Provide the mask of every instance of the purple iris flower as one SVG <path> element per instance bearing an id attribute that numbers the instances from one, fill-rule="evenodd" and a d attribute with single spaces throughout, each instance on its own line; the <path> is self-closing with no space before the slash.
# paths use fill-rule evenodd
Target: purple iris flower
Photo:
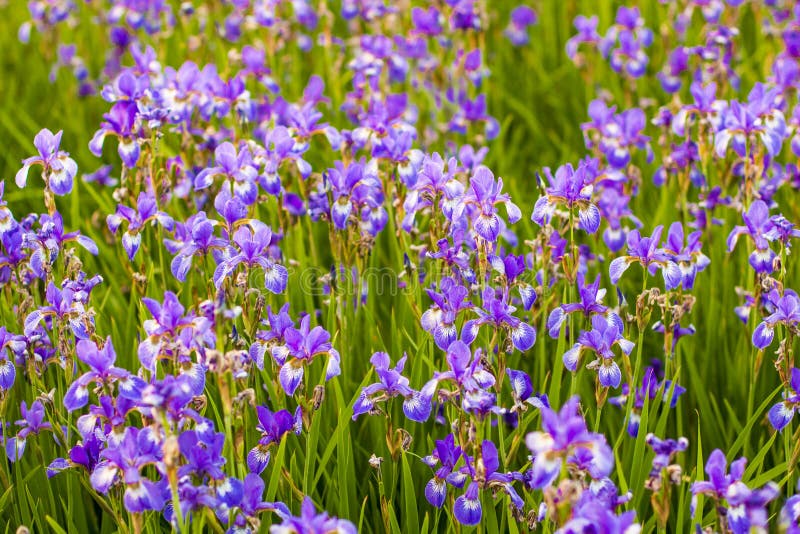
<path id="1" fill-rule="evenodd" d="M 222 454 L 225 438 L 225 434 L 212 432 L 209 436 L 202 436 L 195 430 L 188 430 L 181 433 L 178 439 L 179 450 L 187 462 L 178 468 L 178 476 L 182 478 L 187 477 L 198 477 L 202 479 L 206 477 L 218 481 L 224 479 L 225 475 L 222 469 L 226 461 Z"/>
<path id="2" fill-rule="evenodd" d="M 549 335 L 554 339 L 558 338 L 562 326 L 570 314 L 580 312 L 587 318 L 597 314 L 604 315 L 608 312 L 608 307 L 602 303 L 606 293 L 606 288 L 600 288 L 600 275 L 597 275 L 594 282 L 590 284 L 586 284 L 584 273 L 579 273 L 577 277 L 577 282 L 580 302 L 569 303 L 560 305 L 553 310 L 548 317 L 547 326 Z"/>
<path id="3" fill-rule="evenodd" d="M 166 414 L 170 420 L 177 421 L 186 415 L 188 403 L 197 395 L 192 378 L 185 374 L 175 375 L 167 374 L 163 379 L 151 381 L 142 391 L 138 402 L 140 406 L 139 411 L 144 415 L 156 419 L 162 414 Z"/>
<path id="4" fill-rule="evenodd" d="M 446 498 L 448 484 L 458 488 L 463 487 L 467 479 L 466 475 L 455 468 L 462 456 L 462 448 L 455 445 L 455 439 L 452 433 L 443 440 L 436 440 L 431 455 L 424 457 L 423 462 L 430 467 L 435 469 L 434 477 L 429 480 L 425 488 L 425 496 L 429 503 L 435 507 L 441 508 Z"/>
<path id="5" fill-rule="evenodd" d="M 687 138 L 687 129 L 693 120 L 698 119 L 708 123 L 713 131 L 720 125 L 720 112 L 723 107 L 723 102 L 716 100 L 717 85 L 713 81 L 704 87 L 700 81 L 694 81 L 690 87 L 690 90 L 695 102 L 684 105 L 675 115 L 671 125 L 673 131 L 678 137 Z"/>
<path id="6" fill-rule="evenodd" d="M 44 168 L 42 176 L 49 191 L 56 195 L 65 195 L 71 192 L 73 185 L 73 180 L 77 173 L 78 169 L 76 162 L 70 157 L 68 153 L 60 150 L 60 145 L 63 131 L 53 134 L 50 130 L 45 128 L 40 131 L 34 138 L 34 144 L 39 154 L 23 160 L 23 167 L 16 173 L 15 180 L 18 187 L 25 188 L 30 167 L 34 165 L 40 165 Z"/>
<path id="7" fill-rule="evenodd" d="M 702 252 L 700 239 L 702 235 L 701 231 L 694 231 L 684 238 L 684 232 L 683 225 L 679 222 L 674 222 L 670 226 L 664 250 L 678 266 L 682 274 L 681 282 L 685 290 L 692 290 L 697 273 L 703 271 L 710 263 L 710 259 Z"/>
<path id="8" fill-rule="evenodd" d="M 170 266 L 173 276 L 181 282 L 185 281 L 188 272 L 192 265 L 192 261 L 195 256 L 205 257 L 209 252 L 216 253 L 220 256 L 219 252 L 227 249 L 228 241 L 214 234 L 215 227 L 219 226 L 219 222 L 212 219 L 208 219 L 205 212 L 200 212 L 188 218 L 184 224 L 176 223 L 176 233 L 183 231 L 186 238 L 180 243 L 165 239 L 165 243 L 168 247 L 175 247 L 174 253 L 176 254 L 172 261 Z"/>
<path id="9" fill-rule="evenodd" d="M 710 480 L 694 482 L 692 486 L 693 502 L 693 510 L 697 494 L 703 494 L 709 496 L 724 513 L 728 528 L 735 534 L 746 534 L 751 532 L 751 527 L 766 529 L 768 516 L 767 504 L 780 495 L 779 487 L 773 482 L 767 483 L 764 487 L 753 490 L 743 483 L 742 479 L 747 459 L 743 457 L 733 462 L 730 467 L 730 474 L 726 473 L 727 469 L 727 461 L 724 454 L 721 450 L 717 449 L 711 453 L 705 467 L 705 471 Z"/>
<path id="10" fill-rule="evenodd" d="M 225 483 L 218 488 L 218 497 L 229 509 L 236 507 L 248 518 L 255 519 L 263 512 L 270 511 L 277 513 L 281 517 L 287 517 L 291 516 L 289 509 L 282 502 L 267 502 L 262 500 L 265 487 L 264 481 L 259 474 L 248 473 L 242 483 L 233 478 L 226 479 Z M 248 532 L 246 520 L 240 516 L 236 516 L 231 532 Z M 229 514 L 225 513 L 221 519 L 226 522 Z"/>
<path id="11" fill-rule="evenodd" d="M 747 105 L 733 100 L 722 115 L 722 123 L 716 134 L 714 143 L 716 156 L 724 158 L 730 144 L 735 153 L 744 159 L 748 153 L 748 144 L 751 158 L 755 149 L 752 145 L 753 140 L 756 136 L 761 140 L 769 156 L 777 156 L 787 135 L 786 121 L 782 112 L 776 105 L 779 89 L 775 88 L 768 90 L 758 82 L 748 96 Z"/>
<path id="12" fill-rule="evenodd" d="M 529 42 L 528 27 L 537 23 L 538 19 L 536 12 L 527 5 L 519 5 L 511 11 L 509 24 L 505 29 L 504 34 L 514 46 L 523 46 Z"/>
<path id="13" fill-rule="evenodd" d="M 29 314 L 25 319 L 24 332 L 26 337 L 32 336 L 40 322 L 49 318 L 55 318 L 61 323 L 69 326 L 76 338 L 81 339 L 88 339 L 94 327 L 94 318 L 86 312 L 84 304 L 71 288 L 66 287 L 62 290 L 58 289 L 52 281 L 45 291 L 45 300 L 49 305 L 40 307 Z"/>
<path id="14" fill-rule="evenodd" d="M 634 347 L 634 343 L 623 338 L 623 324 L 620 318 L 611 312 L 608 316 L 596 315 L 591 317 L 592 330 L 584 331 L 579 335 L 577 343 L 563 355 L 563 361 L 566 368 L 573 372 L 577 370 L 580 358 L 584 351 L 593 351 L 598 359 L 588 365 L 592 368 L 597 368 L 600 384 L 605 387 L 619 387 L 621 380 L 621 370 L 614 360 L 613 346 L 618 345 L 624 354 L 629 355 Z"/>
<path id="15" fill-rule="evenodd" d="M 296 149 L 298 143 L 284 126 L 279 126 L 265 133 L 265 151 L 262 157 L 265 161 L 263 173 L 259 177 L 259 182 L 265 191 L 271 195 L 278 196 L 282 190 L 281 180 L 278 171 L 283 161 L 295 161 L 298 170 L 303 178 L 308 178 L 312 171 L 311 165 L 301 157 L 301 152 Z"/>
<path id="16" fill-rule="evenodd" d="M 133 261 L 140 247 L 142 238 L 141 232 L 148 223 L 158 223 L 167 230 L 172 230 L 174 223 L 173 218 L 159 209 L 154 195 L 148 192 L 143 191 L 138 195 L 136 208 L 129 207 L 121 204 L 117 206 L 116 213 L 107 216 L 107 224 L 110 231 L 115 235 L 123 223 L 127 221 L 127 228 L 122 237 L 122 243 L 129 260 Z"/>
<path id="17" fill-rule="evenodd" d="M 409 385 L 409 379 L 401 375 L 408 355 L 404 355 L 392 369 L 389 355 L 383 352 L 375 352 L 370 360 L 374 367 L 380 381 L 371 385 L 364 387 L 353 408 L 353 420 L 357 419 L 358 416 L 372 411 L 376 403 L 398 396 L 404 397 L 403 410 L 406 416 L 413 421 L 423 422 L 429 418 L 431 408 L 430 399 L 420 399 L 420 393 L 412 389 Z"/>
<path id="18" fill-rule="evenodd" d="M 692 50 L 683 46 L 676 46 L 670 53 L 666 63 L 663 68 L 657 75 L 657 77 L 661 83 L 662 89 L 666 92 L 672 94 L 680 90 L 682 83 L 680 76 L 689 69 L 689 62 Z"/>
<path id="19" fill-rule="evenodd" d="M 93 240 L 77 231 L 69 232 L 64 232 L 63 219 L 60 213 L 56 212 L 52 216 L 44 214 L 39 217 L 40 230 L 34 236 L 30 234 L 26 235 L 26 245 L 32 245 L 35 250 L 31 255 L 31 268 L 38 274 L 43 272 L 43 266 L 52 264 L 60 251 L 64 248 L 65 244 L 74 242 L 78 244 L 94 256 L 98 254 L 98 247 Z"/>
<path id="20" fill-rule="evenodd" d="M 788 534 L 800 534 L 800 495 L 797 494 L 787 499 L 781 510 L 779 526 Z"/>
<path id="21" fill-rule="evenodd" d="M 674 456 L 678 453 L 687 450 L 689 441 L 684 437 L 677 439 L 661 439 L 651 433 L 646 436 L 646 444 L 654 451 L 655 455 L 652 462 L 652 467 L 650 477 L 661 477 L 661 471 L 669 466 Z"/>
<path id="22" fill-rule="evenodd" d="M 23 357 L 27 347 L 26 337 L 9 333 L 5 327 L 0 326 L 0 390 L 7 390 L 11 388 L 14 383 L 16 375 L 15 361 Z M 11 353 L 9 356 L 9 349 Z"/>
<path id="23" fill-rule="evenodd" d="M 544 394 L 539 395 L 534 393 L 532 383 L 529 375 L 523 371 L 506 368 L 506 373 L 508 377 L 515 405 L 515 408 L 518 412 L 520 404 L 525 403 L 538 408 L 549 405 L 548 397 Z"/>
<path id="24" fill-rule="evenodd" d="M 609 266 L 609 271 L 611 282 L 616 285 L 625 271 L 629 268 L 632 263 L 640 263 L 647 272 L 653 274 L 656 268 L 660 266 L 664 280 L 666 289 L 670 290 L 676 288 L 681 283 L 683 278 L 681 270 L 668 253 L 659 247 L 663 226 L 659 225 L 654 230 L 650 237 L 642 237 L 638 230 L 634 230 L 629 233 L 627 239 L 627 255 L 614 259 Z"/>
<path id="25" fill-rule="evenodd" d="M 35 400 L 29 408 L 24 400 L 20 405 L 21 419 L 15 421 L 15 425 L 20 427 L 15 436 L 8 439 L 5 444 L 5 449 L 9 461 L 14 462 L 22 458 L 26 448 L 27 438 L 32 435 L 37 435 L 44 430 L 52 431 L 52 426 L 50 422 L 45 421 L 45 410 L 40 400 Z"/>
<path id="26" fill-rule="evenodd" d="M 518 256 L 510 253 L 505 256 L 499 255 L 489 255 L 489 261 L 495 271 L 504 277 L 506 286 L 514 286 L 518 289 L 519 295 L 525 311 L 530 311 L 537 298 L 537 294 L 534 287 L 522 278 L 527 269 L 524 256 L 520 255 Z"/>
<path id="27" fill-rule="evenodd" d="M 274 525 L 270 527 L 270 534 L 280 534 L 286 532 L 310 533 L 329 532 L 336 532 L 342 534 L 356 534 L 358 529 L 349 521 L 330 516 L 327 512 L 317 513 L 314 505 L 312 501 L 309 497 L 305 497 L 301 506 L 301 512 L 299 516 L 293 516 L 285 515 L 281 517 L 282 523 Z"/>
<path id="28" fill-rule="evenodd" d="M 472 303 L 466 300 L 469 294 L 468 290 L 452 277 L 444 277 L 440 283 L 439 292 L 426 288 L 427 295 L 433 300 L 433 305 L 421 315 L 421 324 L 424 330 L 433 335 L 436 344 L 440 349 L 445 350 L 458 338 L 458 332 L 455 324 L 458 314 L 463 310 L 473 307 Z"/>
<path id="29" fill-rule="evenodd" d="M 155 434 L 150 428 L 140 429 L 133 427 L 127 427 L 120 441 L 109 441 L 106 448 L 100 454 L 101 460 L 95 467 L 90 476 L 91 486 L 101 494 L 107 494 L 113 485 L 121 481 L 125 488 L 123 501 L 127 510 L 134 513 L 149 510 L 161 510 L 165 503 L 163 488 L 167 481 L 164 477 L 159 482 L 155 482 L 142 475 L 142 470 L 151 465 L 158 465 L 162 460 L 162 445 Z"/>
<path id="30" fill-rule="evenodd" d="M 774 272 L 774 261 L 777 255 L 770 248 L 770 242 L 774 236 L 774 223 L 769 214 L 769 209 L 763 200 L 757 200 L 752 204 L 747 212 L 742 214 L 745 225 L 735 226 L 727 238 L 728 251 L 731 252 L 735 247 L 740 236 L 745 235 L 749 236 L 754 243 L 756 249 L 750 254 L 749 263 L 756 272 L 768 274 Z"/>
<path id="31" fill-rule="evenodd" d="M 17 225 L 17 224 L 11 211 L 8 207 L 7 201 L 4 200 L 5 181 L 0 181 L 0 238 Z"/>
<path id="32" fill-rule="evenodd" d="M 461 392 L 474 392 L 488 389 L 495 384 L 495 377 L 483 366 L 481 349 L 476 349 L 474 356 L 468 345 L 458 340 L 453 342 L 447 350 L 446 358 L 448 365 L 448 370 L 443 372 L 435 372 L 433 377 L 421 390 L 422 399 L 431 399 L 440 382 L 453 382 Z"/>
<path id="33" fill-rule="evenodd" d="M 144 321 L 144 329 L 147 336 L 140 342 L 137 353 L 143 367 L 154 372 L 159 358 L 168 359 L 180 365 L 180 373 L 190 379 L 193 389 L 198 395 L 202 393 L 205 383 L 203 366 L 193 364 L 189 353 L 194 349 L 201 353 L 206 346 L 214 345 L 213 334 L 205 317 L 197 317 L 192 313 L 186 314 L 184 307 L 173 292 L 165 291 L 163 303 L 146 297 L 141 300 L 153 318 Z"/>
<path id="34" fill-rule="evenodd" d="M 196 190 L 201 190 L 211 186 L 215 177 L 222 176 L 226 182 L 232 184 L 234 195 L 246 205 L 252 205 L 256 201 L 258 194 L 257 182 L 258 170 L 253 162 L 251 153 L 247 146 L 243 145 L 238 152 L 231 142 L 224 142 L 215 149 L 215 160 L 216 166 L 202 170 L 195 178 L 194 185 Z"/>
<path id="35" fill-rule="evenodd" d="M 560 166 L 553 177 L 549 168 L 545 168 L 544 172 L 548 179 L 549 185 L 546 189 L 546 194 L 538 199 L 534 207 L 531 219 L 541 226 L 549 223 L 558 205 L 564 205 L 570 212 L 577 207 L 580 228 L 591 234 L 595 233 L 598 229 L 600 224 L 600 213 L 596 204 L 592 203 L 592 194 L 594 187 L 594 176 L 586 162 L 581 161 L 576 171 L 571 164 Z"/>
<path id="36" fill-rule="evenodd" d="M 790 328 L 795 328 L 800 322 L 800 299 L 796 293 L 790 289 L 786 289 L 781 296 L 777 289 L 772 289 L 766 296 L 774 306 L 774 311 L 761 322 L 755 329 L 752 336 L 752 341 L 754 346 L 760 349 L 764 349 L 772 343 L 774 336 L 774 329 L 776 325 L 782 324 Z"/>
<path id="37" fill-rule="evenodd" d="M 217 194 L 214 199 L 214 206 L 219 215 L 223 218 L 222 222 L 229 236 L 235 232 L 236 223 L 247 218 L 248 208 L 238 197 L 234 196 L 228 183 L 224 183 Z"/>
<path id="38" fill-rule="evenodd" d="M 130 399 L 136 399 L 140 397 L 142 389 L 147 385 L 142 379 L 121 368 L 114 365 L 116 358 L 116 354 L 110 338 L 107 338 L 103 347 L 99 349 L 93 341 L 82 339 L 76 344 L 76 353 L 79 360 L 89 366 L 90 370 L 75 379 L 66 392 L 63 401 L 65 408 L 70 412 L 83 407 L 88 401 L 90 384 L 96 384 L 98 389 L 111 386 L 116 381 L 121 395 Z"/>
<path id="39" fill-rule="evenodd" d="M 526 444 L 533 454 L 533 462 L 530 480 L 531 488 L 541 489 L 551 485 L 560 473 L 563 462 L 574 464 L 581 456 L 586 456 L 586 461 L 582 461 L 592 479 L 600 479 L 606 477 L 611 473 L 614 463 L 614 456 L 603 435 L 588 431 L 585 421 L 579 412 L 579 398 L 575 396 L 568 400 L 558 413 L 547 407 L 540 408 L 542 420 L 542 430 L 529 433 L 526 437 Z"/>
<path id="40" fill-rule="evenodd" d="M 515 306 L 510 306 L 507 301 L 507 292 L 497 291 L 493 288 L 489 287 L 483 291 L 483 308 L 473 307 L 472 309 L 479 317 L 465 323 L 462 332 L 462 340 L 467 343 L 471 343 L 477 336 L 479 329 L 482 325 L 491 325 L 495 331 L 504 331 L 509 334 L 514 346 L 522 352 L 529 350 L 534 344 L 536 340 L 536 329 L 526 322 L 513 315 L 516 310 Z"/>
<path id="41" fill-rule="evenodd" d="M 311 193 L 309 200 L 309 209 L 314 220 L 324 215 L 330 219 L 337 230 L 345 230 L 349 225 L 360 224 L 364 231 L 374 237 L 383 229 L 388 221 L 388 215 L 384 207 L 384 197 L 383 186 L 378 174 L 377 160 L 353 162 L 346 166 L 340 161 L 335 162 L 335 167 L 328 170 L 324 175 L 324 179 L 317 191 Z"/>
<path id="42" fill-rule="evenodd" d="M 251 473 L 261 474 L 270 461 L 270 448 L 274 445 L 279 445 L 285 435 L 292 432 L 299 436 L 302 431 L 302 409 L 298 406 L 293 416 L 288 410 L 280 410 L 273 412 L 264 406 L 258 406 L 256 410 L 259 423 L 256 428 L 261 434 L 257 445 L 249 451 L 246 462 Z"/>
<path id="43" fill-rule="evenodd" d="M 219 289 L 226 278 L 230 277 L 239 265 L 243 265 L 250 269 L 259 266 L 263 269 L 265 287 L 272 293 L 281 293 L 286 289 L 288 274 L 286 267 L 275 262 L 270 256 L 270 249 L 276 240 L 275 236 L 267 225 L 255 219 L 249 219 L 247 224 L 239 227 L 233 235 L 233 243 L 236 245 L 231 247 L 230 256 L 218 265 L 213 276 L 215 286 Z"/>
<path id="44" fill-rule="evenodd" d="M 622 226 L 622 220 L 627 219 L 634 224 L 636 228 L 640 228 L 642 225 L 641 221 L 633 214 L 629 207 L 631 197 L 613 188 L 603 188 L 597 203 L 599 208 L 601 217 L 607 221 L 608 225 L 604 231 L 602 236 L 604 242 L 611 252 L 618 252 L 625 244 L 626 235 L 628 230 Z"/>
<path id="45" fill-rule="evenodd" d="M 340 355 L 330 342 L 330 333 L 319 325 L 310 329 L 310 316 L 306 315 L 302 319 L 299 329 L 289 328 L 285 334 L 287 354 L 282 354 L 273 350 L 273 356 L 281 367 L 279 373 L 279 381 L 287 395 L 293 395 L 303 380 L 305 366 L 311 364 L 317 356 L 328 356 L 328 363 L 325 376 L 327 381 L 340 374 Z"/>
<path id="46" fill-rule="evenodd" d="M 559 534 L 582 534 L 588 532 L 601 532 L 614 533 L 637 532 L 641 529 L 635 522 L 635 511 L 631 510 L 617 515 L 602 501 L 582 498 L 572 509 L 572 517 L 558 530 Z M 583 496 L 591 493 L 584 491 Z"/>
<path id="47" fill-rule="evenodd" d="M 118 154 L 126 168 L 132 168 L 136 166 L 141 152 L 138 140 L 138 135 L 135 131 L 138 108 L 136 103 L 132 101 L 117 101 L 111 108 L 108 113 L 103 116 L 105 120 L 95 134 L 89 144 L 90 151 L 97 157 L 102 157 L 102 148 L 106 137 L 110 135 L 118 138 Z"/>
<path id="48" fill-rule="evenodd" d="M 68 458 L 57 458 L 47 466 L 47 477 L 51 478 L 62 471 L 70 468 L 79 466 L 90 473 L 100 460 L 100 454 L 105 446 L 105 442 L 94 432 L 90 432 L 84 439 L 69 450 Z"/>
<path id="49" fill-rule="evenodd" d="M 516 472 L 506 473 L 497 472 L 500 466 L 497 448 L 491 440 L 484 440 L 481 445 L 481 462 L 475 462 L 465 456 L 468 468 L 473 480 L 467 487 L 464 494 L 455 499 L 453 512 L 455 517 L 462 525 L 479 525 L 482 515 L 482 509 L 479 497 L 480 490 L 489 490 L 494 494 L 499 491 L 505 493 L 509 496 L 512 505 L 519 511 L 523 508 L 524 502 L 512 485 L 514 481 L 521 480 L 523 476 Z"/>
<path id="50" fill-rule="evenodd" d="M 800 369 L 792 367 L 789 385 L 791 390 L 783 393 L 783 400 L 772 407 L 768 414 L 770 422 L 776 430 L 781 431 L 792 419 L 795 413 L 800 407 Z"/>
<path id="51" fill-rule="evenodd" d="M 578 33 L 567 41 L 566 46 L 567 55 L 571 60 L 575 61 L 578 53 L 578 47 L 582 44 L 587 44 L 595 46 L 600 42 L 601 37 L 597 30 L 599 22 L 598 16 L 594 15 L 588 18 L 582 15 L 578 15 L 574 20 L 573 24 Z"/>
<path id="52" fill-rule="evenodd" d="M 402 224 L 404 230 L 409 233 L 414 227 L 416 214 L 423 209 L 432 208 L 440 210 L 448 220 L 456 222 L 453 218 L 453 214 L 465 190 L 464 184 L 456 176 L 458 166 L 456 158 L 450 158 L 446 163 L 438 153 L 426 155 L 420 165 L 416 182 L 409 185 L 409 190 L 404 201 L 403 207 L 405 214 Z"/>
<path id="53" fill-rule="evenodd" d="M 475 231 L 480 237 L 492 243 L 496 241 L 502 229 L 500 219 L 497 213 L 497 205 L 504 205 L 506 210 L 509 224 L 515 224 L 521 217 L 521 211 L 511 200 L 507 193 L 502 193 L 503 183 L 502 179 L 495 180 L 493 173 L 486 167 L 481 165 L 475 171 L 470 180 L 470 184 L 463 195 L 452 216 L 452 220 L 459 220 L 466 214 L 471 220 Z"/>
<path id="54" fill-rule="evenodd" d="M 285 303 L 277 313 L 273 312 L 271 306 L 267 305 L 267 319 L 262 321 L 270 327 L 266 330 L 258 330 L 256 334 L 256 338 L 249 350 L 249 356 L 259 370 L 263 370 L 264 366 L 264 357 L 269 349 L 277 362 L 284 362 L 289 354 L 289 349 L 286 343 L 285 335 L 289 330 L 294 328 L 295 324 L 288 312 L 289 308 L 289 303 Z"/>

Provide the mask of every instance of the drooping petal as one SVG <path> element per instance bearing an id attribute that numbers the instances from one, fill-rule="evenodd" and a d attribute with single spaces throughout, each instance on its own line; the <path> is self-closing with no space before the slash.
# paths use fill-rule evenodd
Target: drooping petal
<path id="1" fill-rule="evenodd" d="M 63 401 L 64 405 L 68 412 L 81 408 L 87 404 L 89 395 L 87 387 L 78 381 L 74 381 L 65 394 Z"/>
<path id="2" fill-rule="evenodd" d="M 289 360 L 281 368 L 279 372 L 279 380 L 282 387 L 287 395 L 293 395 L 302 381 L 304 374 L 304 366 L 295 360 Z"/>
<path id="3" fill-rule="evenodd" d="M 585 208 L 579 210 L 579 226 L 585 231 L 590 234 L 594 234 L 599 228 L 601 218 L 598 207 L 594 204 L 589 203 Z"/>
<path id="4" fill-rule="evenodd" d="M 482 516 L 482 510 L 478 494 L 478 486 L 476 482 L 471 482 L 464 495 L 458 497 L 455 502 L 453 510 L 456 520 L 463 525 L 475 525 L 479 524 Z"/>
<path id="5" fill-rule="evenodd" d="M 755 329 L 752 336 L 752 342 L 755 347 L 760 349 L 764 349 L 772 343 L 774 336 L 774 329 L 765 322 L 761 322 Z"/>
<path id="6" fill-rule="evenodd" d="M 609 268 L 609 273 L 611 282 L 616 285 L 619 281 L 622 275 L 630 266 L 630 262 L 628 257 L 623 256 L 615 259 L 610 263 Z"/>
<path id="7" fill-rule="evenodd" d="M 425 485 L 425 497 L 431 505 L 437 508 L 441 508 L 443 505 L 446 498 L 447 490 L 446 482 L 441 479 L 433 478 Z"/>
<path id="8" fill-rule="evenodd" d="M 9 390 L 13 385 L 15 380 L 16 370 L 14 363 L 7 359 L 0 359 L 0 390 Z"/>
<path id="9" fill-rule="evenodd" d="M 512 341 L 515 347 L 522 352 L 529 350 L 534 344 L 536 340 L 536 330 L 530 325 L 524 322 L 521 322 L 516 328 L 512 329 Z"/>
<path id="10" fill-rule="evenodd" d="M 770 409 L 768 416 L 771 424 L 777 431 L 781 431 L 793 418 L 795 411 L 794 407 L 783 402 L 779 402 Z"/>
<path id="11" fill-rule="evenodd" d="M 265 286 L 271 293 L 279 294 L 285 291 L 288 279 L 288 272 L 285 266 L 273 262 L 268 269 L 265 269 Z"/>
<path id="12" fill-rule="evenodd" d="M 249 451 L 247 458 L 247 462 L 248 468 L 251 473 L 261 474 L 268 465 L 271 457 L 270 452 L 265 447 L 258 445 Z"/>
<path id="13" fill-rule="evenodd" d="M 410 420 L 422 423 L 428 420 L 432 409 L 431 399 L 419 392 L 415 392 L 412 396 L 406 398 L 403 404 L 403 412 Z"/>
<path id="14" fill-rule="evenodd" d="M 615 388 L 619 387 L 621 380 L 621 373 L 620 369 L 616 363 L 612 362 L 610 365 L 602 364 L 598 370 L 600 384 L 605 387 L 611 387 Z"/>

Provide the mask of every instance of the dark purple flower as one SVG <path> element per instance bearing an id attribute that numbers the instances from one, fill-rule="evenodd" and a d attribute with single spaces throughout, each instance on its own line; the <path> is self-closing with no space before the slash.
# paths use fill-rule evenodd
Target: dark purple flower
<path id="1" fill-rule="evenodd" d="M 489 325 L 494 328 L 495 332 L 504 331 L 510 337 L 514 347 L 523 352 L 529 350 L 534 344 L 536 340 L 536 331 L 533 326 L 513 315 L 517 308 L 508 304 L 507 294 L 489 287 L 483 291 L 483 308 L 475 307 L 471 309 L 480 317 L 476 319 L 467 321 L 464 325 L 462 333 L 462 340 L 470 344 L 477 336 L 479 328 L 483 325 Z"/>
<path id="2" fill-rule="evenodd" d="M 24 400 L 20 405 L 21 419 L 15 421 L 15 425 L 20 427 L 15 436 L 6 440 L 5 449 L 8 458 L 12 463 L 22 458 L 26 448 L 27 438 L 32 435 L 37 435 L 44 430 L 52 431 L 52 426 L 49 422 L 45 421 L 45 410 L 40 400 L 35 400 L 29 408 Z"/>
<path id="3" fill-rule="evenodd" d="M 302 432 L 302 409 L 298 406 L 293 416 L 288 410 L 270 411 L 266 406 L 259 406 L 256 408 L 259 423 L 256 428 L 261 434 L 257 445 L 247 454 L 247 464 L 250 472 L 260 474 L 267 466 L 270 460 L 270 448 L 274 445 L 279 445 L 284 436 L 288 433 L 293 432 L 298 435 Z"/>
<path id="4" fill-rule="evenodd" d="M 469 294 L 468 290 L 452 277 L 444 277 L 439 285 L 439 293 L 431 289 L 426 289 L 427 294 L 433 301 L 433 305 L 421 315 L 421 324 L 423 329 L 433 335 L 436 345 L 443 350 L 447 350 L 451 343 L 458 338 L 458 331 L 455 323 L 460 311 L 473 307 L 472 303 L 466 300 Z"/>
<path id="5" fill-rule="evenodd" d="M 528 27 L 537 23 L 538 19 L 536 12 L 527 5 L 519 5 L 511 11 L 509 24 L 505 29 L 504 34 L 511 42 L 515 46 L 521 46 L 527 44 L 529 40 L 528 31 Z"/>

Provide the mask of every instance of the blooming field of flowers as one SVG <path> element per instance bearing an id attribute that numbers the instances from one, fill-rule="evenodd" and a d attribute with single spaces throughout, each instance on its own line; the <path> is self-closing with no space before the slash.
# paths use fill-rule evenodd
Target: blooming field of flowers
<path id="1" fill-rule="evenodd" d="M 121 533 L 533 532 L 552 533 L 719 532 L 800 532 L 800 368 L 795 367 L 800 324 L 800 267 L 790 249 L 800 230 L 800 9 L 792 0 L 530 0 L 530 5 L 496 0 L 193 0 L 12 0 L 0 3 L 0 400 L 0 526 L 4 532 Z"/>

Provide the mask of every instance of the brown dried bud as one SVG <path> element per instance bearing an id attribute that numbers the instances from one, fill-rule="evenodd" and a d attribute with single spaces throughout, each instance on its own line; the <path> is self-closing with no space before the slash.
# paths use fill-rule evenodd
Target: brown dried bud
<path id="1" fill-rule="evenodd" d="M 325 397 L 325 388 L 321 385 L 316 385 L 313 391 L 312 398 L 313 408 L 315 411 L 320 409 L 321 405 L 324 401 Z"/>
<path id="2" fill-rule="evenodd" d="M 399 438 L 401 448 L 407 452 L 410 448 L 413 441 L 413 438 L 409 432 L 404 429 L 400 428 L 396 430 L 396 434 Z"/>

